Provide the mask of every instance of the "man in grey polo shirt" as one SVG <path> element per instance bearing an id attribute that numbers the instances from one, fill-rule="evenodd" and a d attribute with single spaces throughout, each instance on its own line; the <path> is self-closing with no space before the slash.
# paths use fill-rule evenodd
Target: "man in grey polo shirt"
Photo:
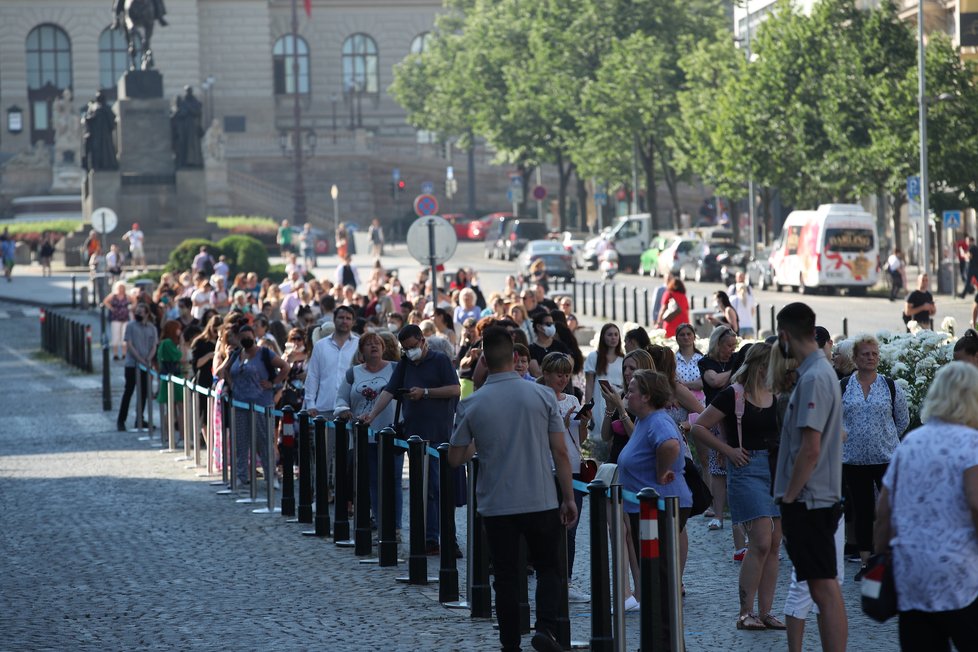
<path id="1" fill-rule="evenodd" d="M 841 513 L 842 445 L 843 436 L 841 394 L 836 374 L 815 340 L 815 314 L 807 304 L 797 302 L 785 306 L 777 315 L 778 344 L 784 357 L 792 357 L 800 363 L 797 383 L 790 397 L 782 428 L 774 488 L 775 501 L 780 504 L 785 545 L 799 581 L 807 581 L 812 598 L 820 609 L 819 628 L 823 651 L 845 651 L 847 639 L 847 622 L 843 598 L 836 576 L 835 534 Z"/>
<path id="2" fill-rule="evenodd" d="M 533 649 L 558 652 L 562 649 L 555 636 L 558 603 L 562 581 L 567 580 L 557 567 L 558 547 L 578 516 L 572 489 L 572 476 L 564 438 L 565 427 L 553 393 L 543 386 L 523 381 L 514 371 L 513 342 L 505 328 L 490 327 L 483 334 L 483 351 L 490 374 L 482 388 L 459 404 L 456 415 L 456 427 L 450 442 L 449 461 L 454 467 L 463 464 L 478 451 L 480 463 L 476 494 L 494 564 L 496 606 L 502 650 L 520 650 L 518 572 L 526 572 L 517 563 L 520 534 L 525 538 L 537 573 L 536 610 L 536 632 L 532 640 Z M 561 494 L 560 505 L 551 468 L 556 468 Z"/>

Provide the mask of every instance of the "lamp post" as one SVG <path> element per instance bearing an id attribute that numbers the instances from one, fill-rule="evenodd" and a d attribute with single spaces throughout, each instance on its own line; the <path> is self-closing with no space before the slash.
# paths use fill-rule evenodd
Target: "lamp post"
<path id="1" fill-rule="evenodd" d="M 330 191 L 330 195 L 332 199 L 334 220 L 334 239 L 338 238 L 339 231 L 338 212 L 338 202 L 339 190 L 337 184 L 332 184 Z"/>
<path id="2" fill-rule="evenodd" d="M 292 0 L 291 12 L 292 32 L 291 47 L 292 51 L 293 111 L 294 182 L 293 191 L 293 224 L 300 225 L 306 223 L 306 201 L 303 174 L 303 144 L 301 130 L 300 76 L 297 47 L 298 33 L 298 21 L 297 0 Z"/>
<path id="3" fill-rule="evenodd" d="M 921 221 L 923 230 L 922 239 L 923 252 L 922 257 L 923 273 L 930 274 L 930 226 L 928 200 L 929 188 L 927 161 L 927 106 L 925 68 L 924 21 L 923 0 L 918 0 L 917 21 L 918 51 L 918 90 L 920 178 L 920 199 Z"/>
<path id="4" fill-rule="evenodd" d="M 748 175 L 748 219 L 750 226 L 750 235 L 749 240 L 751 255 L 751 259 L 757 254 L 756 241 L 755 206 L 753 174 Z M 746 0 L 745 4 L 746 22 L 746 57 L 748 66 L 751 62 L 751 17 L 749 0 Z"/>

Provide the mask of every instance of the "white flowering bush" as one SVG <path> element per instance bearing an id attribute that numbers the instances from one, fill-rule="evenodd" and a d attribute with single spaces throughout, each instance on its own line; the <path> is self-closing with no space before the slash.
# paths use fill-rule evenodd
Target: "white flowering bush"
<path id="1" fill-rule="evenodd" d="M 876 336 L 880 343 L 880 353 L 879 372 L 894 379 L 894 382 L 900 385 L 906 395 L 910 414 L 910 429 L 920 425 L 919 413 L 924 399 L 938 369 L 953 360 L 953 347 L 955 339 L 953 335 L 954 324 L 942 324 L 942 328 L 947 328 L 947 331 L 932 331 L 912 328 L 910 333 L 893 333 L 886 331 L 877 332 Z"/>

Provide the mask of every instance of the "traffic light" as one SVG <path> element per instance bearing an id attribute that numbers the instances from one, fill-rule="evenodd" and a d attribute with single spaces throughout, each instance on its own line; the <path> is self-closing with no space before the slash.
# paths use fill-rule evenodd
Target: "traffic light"
<path id="1" fill-rule="evenodd" d="M 404 191 L 406 187 L 406 183 L 403 179 L 399 179 L 399 180 L 391 182 L 390 186 L 391 194 L 392 198 L 396 201 L 398 198 L 400 193 Z"/>
<path id="2" fill-rule="evenodd" d="M 406 187 L 406 183 L 403 179 L 399 179 L 397 183 L 398 192 L 403 192 Z"/>

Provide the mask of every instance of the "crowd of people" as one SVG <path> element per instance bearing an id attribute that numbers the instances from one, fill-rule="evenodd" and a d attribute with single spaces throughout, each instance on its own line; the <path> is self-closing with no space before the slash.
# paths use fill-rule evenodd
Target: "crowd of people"
<path id="1" fill-rule="evenodd" d="M 617 464 L 617 478 L 628 492 L 648 487 L 680 499 L 681 567 L 691 553 L 686 532 L 693 505 L 690 471 L 703 475 L 714 499 L 706 514 L 709 530 L 722 530 L 728 513 L 738 563 L 738 630 L 787 630 L 789 649 L 800 650 L 806 615 L 817 608 L 823 650 L 845 649 L 847 621 L 841 591 L 847 547 L 860 566 L 853 579 L 860 582 L 872 552 L 893 544 L 898 565 L 916 584 L 901 595 L 901 642 L 910 650 L 913 642 L 974 635 L 978 593 L 978 471 L 976 417 L 944 394 L 978 393 L 977 381 L 978 333 L 968 330 L 955 347 L 957 362 L 940 371 L 925 403 L 926 426 L 908 434 L 908 402 L 900 385 L 878 373 L 879 343 L 868 334 L 835 343 L 805 303 L 790 303 L 777 316 L 777 334 L 761 342 L 742 342 L 735 329 L 746 325 L 728 294 L 718 293 L 719 320 L 706 351 L 697 351 L 694 330 L 687 320 L 669 325 L 667 342 L 654 344 L 644 328 L 623 332 L 612 322 L 599 327 L 595 350 L 585 356 L 577 340 L 573 301 L 510 277 L 502 289 L 485 295 L 473 270 L 460 269 L 434 299 L 425 270 L 408 282 L 376 262 L 363 282 L 348 255 L 332 279 L 307 279 L 303 261 L 291 255 L 282 281 L 241 273 L 231 278 L 215 265 L 162 276 L 154 291 L 118 282 L 104 301 L 110 318 L 114 357 L 124 361 L 126 383 L 117 423 L 124 430 L 137 382 L 145 402 L 149 389 L 139 364 L 189 378 L 259 406 L 291 407 L 329 418 L 357 419 L 378 428 L 393 424 L 400 436 L 420 435 L 434 446 L 447 442 L 456 474 L 456 506 L 465 504 L 463 464 L 477 451 L 482 462 L 476 493 L 494 564 L 502 649 L 519 649 L 516 533 L 525 537 L 538 581 L 536 650 L 556 650 L 555 617 L 561 582 L 553 548 L 566 536 L 568 600 L 586 603 L 590 597 L 573 582 L 577 523 L 584 495 L 571 487 L 588 456 Z M 923 567 L 939 565 L 933 546 L 947 552 L 949 544 L 924 538 L 918 486 L 904 480 L 896 493 L 893 461 L 907 456 L 906 466 L 927 465 L 943 474 L 938 492 L 952 512 L 941 516 L 957 547 L 929 579 Z M 637 610 L 640 602 L 637 505 L 627 503 L 625 524 L 629 573 L 625 610 Z M 427 553 L 439 554 L 439 467 L 434 459 L 428 471 Z M 773 604 L 782 542 L 793 565 L 790 590 L 783 610 Z M 238 484 L 249 483 L 248 441 L 241 439 L 235 466 Z M 274 482 L 276 451 L 258 450 L 265 479 Z M 661 310 L 683 293 L 675 278 L 668 281 Z M 949 456 L 936 443 L 945 430 L 961 444 Z M 372 514 L 377 515 L 376 459 L 370 465 Z M 942 583 L 951 571 L 960 582 L 949 595 Z M 395 520 L 400 529 L 403 499 L 398 495 Z M 263 418 L 258 420 L 259 442 L 266 441 Z M 399 481 L 404 461 L 400 455 L 394 471 Z M 136 406 L 138 426 L 145 407 Z"/>

